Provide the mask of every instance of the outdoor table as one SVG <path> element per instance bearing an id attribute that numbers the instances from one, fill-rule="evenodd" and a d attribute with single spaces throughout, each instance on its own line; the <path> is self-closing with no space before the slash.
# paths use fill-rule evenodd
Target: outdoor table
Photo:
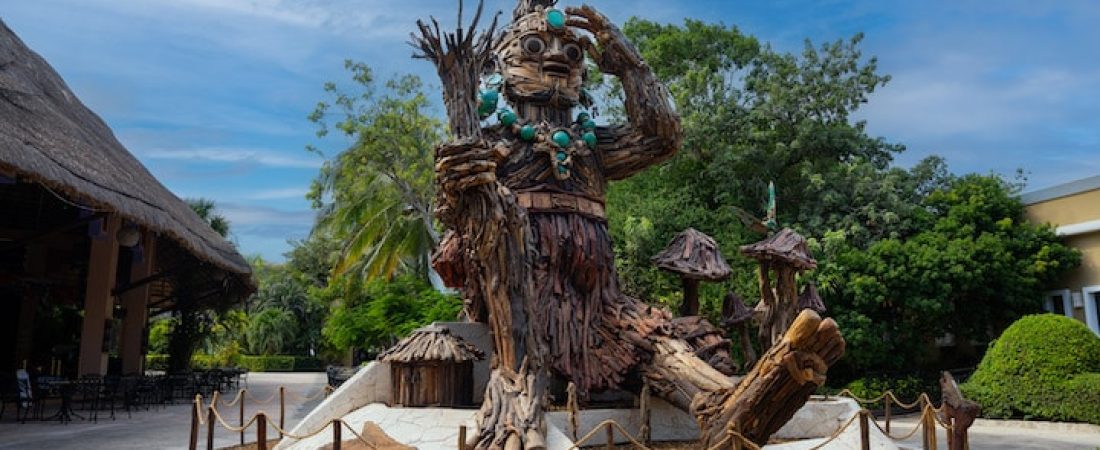
<path id="1" fill-rule="evenodd" d="M 71 422 L 73 415 L 85 421 L 85 417 L 75 412 L 72 407 L 73 392 L 75 387 L 73 381 L 64 379 L 52 379 L 39 380 L 39 385 L 46 390 L 57 393 L 61 399 L 61 406 L 57 413 L 42 420 L 52 420 L 56 419 L 63 423 Z"/>

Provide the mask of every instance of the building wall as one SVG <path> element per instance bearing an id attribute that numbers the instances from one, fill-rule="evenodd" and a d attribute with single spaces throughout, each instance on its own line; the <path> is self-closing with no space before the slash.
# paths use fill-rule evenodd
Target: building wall
<path id="1" fill-rule="evenodd" d="M 1100 333 L 1100 231 L 1079 232 L 1079 230 L 1067 233 L 1065 229 L 1061 229 L 1059 234 L 1063 235 L 1064 242 L 1080 251 L 1083 256 L 1079 267 L 1065 275 L 1058 285 L 1050 286 L 1052 292 L 1048 293 L 1048 299 L 1065 297 L 1066 315 L 1086 323 L 1095 332 Z M 1092 222 L 1100 221 L 1100 190 L 1095 188 L 1050 199 L 1042 199 L 1027 205 L 1026 214 L 1029 220 L 1035 223 L 1048 223 L 1058 228 Z M 1029 200 L 1025 194 L 1025 203 Z"/>

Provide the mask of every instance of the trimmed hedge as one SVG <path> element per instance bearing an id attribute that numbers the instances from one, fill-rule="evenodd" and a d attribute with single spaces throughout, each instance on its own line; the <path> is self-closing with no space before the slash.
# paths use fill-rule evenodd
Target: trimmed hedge
<path id="1" fill-rule="evenodd" d="M 227 361 L 214 355 L 196 354 L 192 357 L 191 368 L 200 370 L 228 367 L 240 367 L 253 372 L 299 372 L 320 371 L 324 370 L 324 364 L 320 359 L 313 357 L 279 355 L 269 356 L 256 356 L 242 355 L 235 357 L 235 361 Z M 148 354 L 146 358 L 146 367 L 151 370 L 167 370 L 168 355 L 160 354 Z"/>
<path id="2" fill-rule="evenodd" d="M 1024 317 L 1013 324 L 993 343 L 972 377 L 961 388 L 965 395 L 981 404 L 984 416 L 1001 418 L 1018 417 L 1033 419 L 1088 422 L 1100 425 L 1100 339 L 1079 321 L 1053 314 L 1044 314 Z"/>

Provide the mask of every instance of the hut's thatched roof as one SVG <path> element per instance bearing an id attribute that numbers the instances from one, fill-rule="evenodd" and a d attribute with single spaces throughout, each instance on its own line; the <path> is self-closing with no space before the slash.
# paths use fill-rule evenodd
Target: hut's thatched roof
<path id="1" fill-rule="evenodd" d="M 412 363 L 437 362 L 446 362 L 459 363 L 484 359 L 484 353 L 461 338 L 452 334 L 448 328 L 437 326 L 428 326 L 413 331 L 411 335 L 397 343 L 396 345 L 379 355 L 378 359 L 385 362 Z"/>
<path id="2" fill-rule="evenodd" d="M 659 268 L 673 272 L 687 278 L 712 281 L 724 280 L 730 276 L 731 270 L 722 256 L 716 241 L 711 237 L 691 227 L 674 237 L 668 246 L 650 260 Z"/>
<path id="3" fill-rule="evenodd" d="M 809 252 L 806 241 L 802 236 L 789 228 L 785 228 L 775 234 L 759 242 L 741 247 L 741 252 L 745 255 L 761 261 L 778 261 L 792 266 L 798 270 L 811 270 L 817 267 L 816 261 Z"/>
<path id="4" fill-rule="evenodd" d="M 0 171 L 14 174 L 21 179 L 37 183 L 92 208 L 111 211 L 160 235 L 169 237 L 200 260 L 236 275 L 247 288 L 253 287 L 250 267 L 234 246 L 219 235 L 194 213 L 188 205 L 157 181 L 143 165 L 121 145 L 104 121 L 80 102 L 53 68 L 40 56 L 29 48 L 0 20 Z"/>

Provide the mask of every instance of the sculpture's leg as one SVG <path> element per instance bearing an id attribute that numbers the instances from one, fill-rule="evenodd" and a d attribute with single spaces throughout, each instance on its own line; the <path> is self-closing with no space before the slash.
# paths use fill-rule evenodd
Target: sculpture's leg
<path id="1" fill-rule="evenodd" d="M 475 449 L 542 450 L 546 448 L 545 439 L 546 429 L 543 404 L 546 381 L 543 371 L 529 371 L 526 366 L 517 372 L 501 368 L 494 369 L 485 392 L 484 402 L 477 416 L 478 428 L 476 435 L 466 444 Z"/>

